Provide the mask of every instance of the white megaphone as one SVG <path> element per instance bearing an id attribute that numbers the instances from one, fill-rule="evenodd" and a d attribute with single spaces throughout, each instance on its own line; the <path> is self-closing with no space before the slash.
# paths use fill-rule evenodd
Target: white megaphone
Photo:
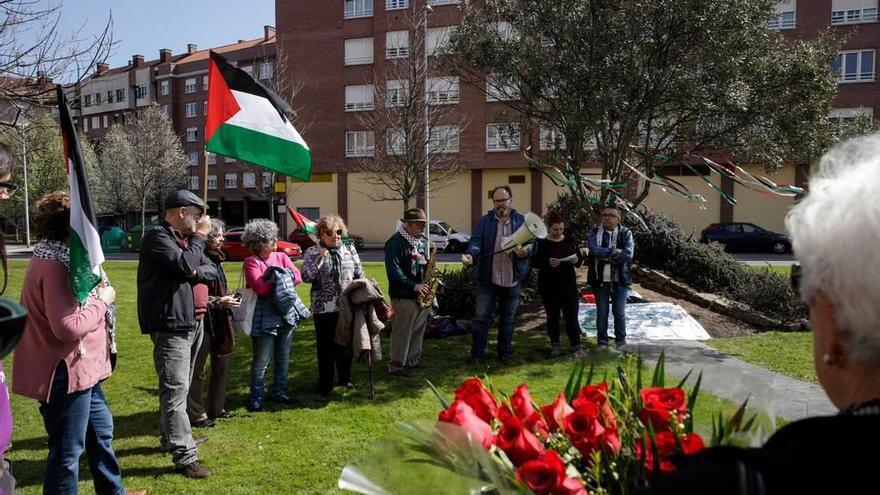
<path id="1" fill-rule="evenodd" d="M 535 238 L 542 239 L 546 238 L 548 234 L 547 229 L 541 217 L 531 212 L 524 214 L 524 224 L 508 238 L 502 240 L 501 248 L 500 252 L 508 251 L 528 242 Z"/>

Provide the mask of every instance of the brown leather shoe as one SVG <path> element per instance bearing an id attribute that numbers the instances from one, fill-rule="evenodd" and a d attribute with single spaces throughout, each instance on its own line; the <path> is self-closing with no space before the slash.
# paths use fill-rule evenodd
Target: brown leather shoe
<path id="1" fill-rule="evenodd" d="M 177 471 L 184 476 L 193 479 L 202 479 L 207 478 L 213 475 L 213 472 L 205 466 L 200 461 L 196 461 L 182 468 L 177 469 Z"/>

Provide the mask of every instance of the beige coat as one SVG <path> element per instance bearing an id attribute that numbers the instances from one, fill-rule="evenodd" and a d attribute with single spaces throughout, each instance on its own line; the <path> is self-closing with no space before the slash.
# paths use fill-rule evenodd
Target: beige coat
<path id="1" fill-rule="evenodd" d="M 351 349 L 353 355 L 361 359 L 363 351 L 371 351 L 373 362 L 382 360 L 380 337 L 380 333 L 386 326 L 377 318 L 374 303 L 384 298 L 378 283 L 374 280 L 362 278 L 353 280 L 340 297 L 338 306 L 339 316 L 336 329 L 335 342 L 340 345 Z"/>

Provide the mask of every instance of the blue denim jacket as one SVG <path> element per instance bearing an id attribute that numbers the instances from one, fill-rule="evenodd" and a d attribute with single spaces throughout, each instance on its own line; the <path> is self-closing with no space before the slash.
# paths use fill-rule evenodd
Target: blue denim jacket
<path id="1" fill-rule="evenodd" d="M 594 286 L 599 284 L 598 265 L 608 261 L 612 264 L 612 268 L 619 276 L 620 286 L 627 287 L 631 285 L 631 268 L 634 252 L 634 242 L 632 233 L 627 227 L 620 225 L 616 247 L 600 248 L 600 241 L 597 237 L 600 227 L 589 230 L 587 237 L 587 242 L 590 253 L 588 259 L 588 282 Z M 614 249 L 621 249 L 619 254 L 613 255 Z"/>
<path id="2" fill-rule="evenodd" d="M 494 249 L 497 232 L 497 223 L 494 211 L 490 210 L 487 214 L 481 217 L 470 238 L 468 247 L 466 252 L 473 257 L 476 267 L 476 280 L 478 284 L 487 285 L 492 285 L 492 259 L 491 255 Z M 529 257 L 520 258 L 512 252 L 508 255 L 513 259 L 513 281 L 522 282 L 529 274 Z M 511 215 L 511 228 L 513 233 L 525 223 L 524 216 L 513 209 Z"/>

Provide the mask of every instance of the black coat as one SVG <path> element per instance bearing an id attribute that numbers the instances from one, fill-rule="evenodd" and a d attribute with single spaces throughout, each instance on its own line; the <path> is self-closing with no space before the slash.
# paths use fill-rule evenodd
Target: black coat
<path id="1" fill-rule="evenodd" d="M 196 328 L 197 322 L 195 316 L 194 297 L 191 283 L 197 282 L 207 284 L 218 279 L 217 269 L 205 254 L 205 239 L 197 235 L 190 236 L 186 242 L 178 239 L 172 232 L 171 226 L 163 220 L 159 225 L 147 231 L 141 243 L 137 280 L 138 292 L 137 302 L 139 323 L 142 333 L 147 334 L 163 331 L 172 332 L 187 332 Z"/>

